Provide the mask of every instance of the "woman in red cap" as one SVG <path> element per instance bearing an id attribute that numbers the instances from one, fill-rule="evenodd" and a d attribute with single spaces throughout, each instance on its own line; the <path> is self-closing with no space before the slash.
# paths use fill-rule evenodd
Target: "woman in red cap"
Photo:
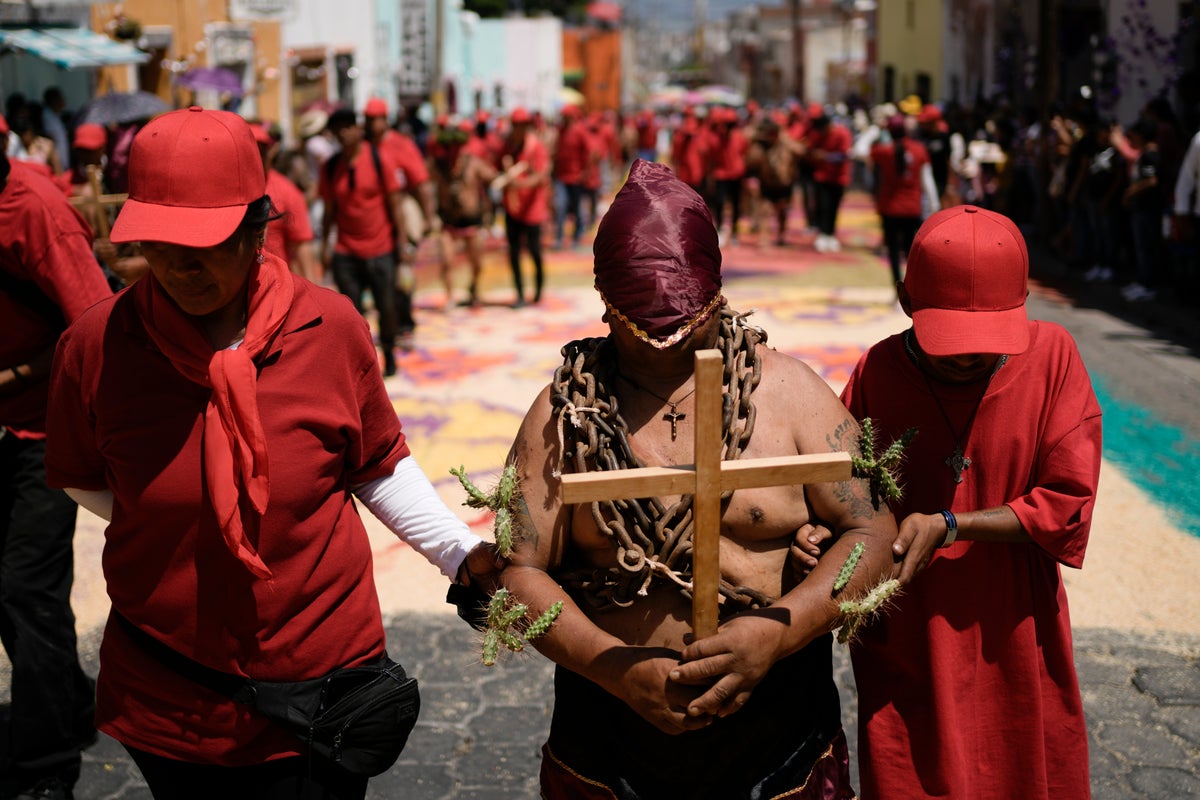
<path id="1" fill-rule="evenodd" d="M 130 157 L 130 195 L 111 233 L 115 242 L 140 241 L 150 274 L 130 289 L 89 309 L 64 334 L 56 356 L 48 418 L 48 480 L 109 521 L 102 566 L 113 607 L 101 647 L 96 726 L 126 746 L 156 797 L 365 797 L 366 779 L 308 751 L 306 743 L 256 711 L 185 677 L 153 650 L 162 647 L 221 674 L 287 682 L 319 678 L 338 668 L 376 663 L 384 653 L 384 633 L 371 568 L 371 549 L 353 498 L 357 498 L 451 578 L 496 570 L 495 556 L 444 506 L 412 458 L 380 375 L 369 330 L 347 299 L 293 275 L 281 259 L 264 251 L 265 226 L 272 214 L 260 157 L 249 125 L 232 113 L 194 108 L 161 115 L 138 132 Z"/>

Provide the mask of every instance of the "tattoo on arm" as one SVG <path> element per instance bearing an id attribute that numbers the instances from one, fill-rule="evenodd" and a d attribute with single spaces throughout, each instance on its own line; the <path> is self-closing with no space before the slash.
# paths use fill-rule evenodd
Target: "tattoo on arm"
<path id="1" fill-rule="evenodd" d="M 869 519 L 875 516 L 876 510 L 871 500 L 867 480 L 858 478 L 834 484 L 833 493 L 838 502 L 845 506 L 853 517 L 861 519 Z M 832 452 L 847 452 L 854 456 L 861 455 L 858 425 L 848 416 L 830 433 L 825 437 Z"/>
<path id="2" fill-rule="evenodd" d="M 523 494 L 518 494 L 514 500 L 515 505 L 514 524 L 514 543 L 524 547 L 528 546 L 536 550 L 539 544 L 539 536 L 530 514 L 528 506 Z"/>

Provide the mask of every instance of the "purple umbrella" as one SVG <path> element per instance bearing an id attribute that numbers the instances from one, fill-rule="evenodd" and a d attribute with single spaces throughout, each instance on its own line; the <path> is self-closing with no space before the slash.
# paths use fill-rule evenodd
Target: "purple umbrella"
<path id="1" fill-rule="evenodd" d="M 220 67 L 195 67 L 177 77 L 176 81 L 178 85 L 197 91 L 202 90 L 211 90 L 221 93 L 227 93 L 235 97 L 243 97 L 244 91 L 241 77 L 231 70 Z"/>

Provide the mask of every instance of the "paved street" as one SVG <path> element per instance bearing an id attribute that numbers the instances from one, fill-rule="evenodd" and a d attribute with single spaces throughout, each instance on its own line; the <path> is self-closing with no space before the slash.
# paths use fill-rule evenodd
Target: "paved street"
<path id="1" fill-rule="evenodd" d="M 1149 478 L 1107 451 L 1089 559 L 1082 573 L 1068 576 L 1078 666 L 1091 740 L 1094 796 L 1099 800 L 1200 797 L 1200 593 L 1192 566 L 1200 562 L 1194 474 L 1171 494 L 1155 494 Z M 523 412 L 558 360 L 558 346 L 573 337 L 602 334 L 587 253 L 549 252 L 546 298 L 540 306 L 513 311 L 507 266 L 494 242 L 485 268 L 483 309 L 473 312 L 446 305 L 426 251 L 420 272 L 419 327 L 416 349 L 400 358 L 400 374 L 387 383 L 418 460 L 452 508 L 459 508 L 463 494 L 447 470 L 463 463 L 473 476 L 495 476 Z M 399 763 L 372 783 L 368 797 L 413 800 L 501 800 L 536 797 L 539 750 L 549 724 L 552 666 L 536 652 L 507 657 L 492 669 L 478 663 L 479 638 L 441 602 L 445 583 L 388 533 L 371 528 L 377 575 L 392 655 L 422 681 L 422 716 Z M 810 236 L 792 227 L 786 248 L 758 248 L 753 236 L 726 250 L 726 293 L 734 307 L 759 309 L 753 320 L 769 329 L 771 345 L 807 361 L 838 390 L 864 347 L 906 325 L 887 283 L 887 266 L 878 255 L 876 218 L 862 195 L 852 195 L 842 219 L 843 253 L 827 256 L 813 254 Z M 1187 465 L 1200 440 L 1200 361 L 1179 326 L 1155 327 L 1146 316 L 1127 315 L 1097 290 L 1080 302 L 1054 265 L 1044 261 L 1034 270 L 1045 277 L 1030 300 L 1031 315 L 1061 322 L 1077 337 L 1089 370 L 1114 398 L 1183 433 L 1175 461 Z M 98 633 L 107 609 L 97 564 L 103 529 L 84 518 L 77 539 L 76 607 L 86 668 L 95 674 Z M 82 800 L 150 797 L 120 746 L 104 737 L 85 754 L 84 773 L 75 793 Z M 845 648 L 835 647 L 845 720 L 853 750 L 856 705 Z M 463 518 L 483 532 L 490 522 L 463 508 Z M 1129 432 L 1127 447 L 1137 449 L 1136 435 Z"/>

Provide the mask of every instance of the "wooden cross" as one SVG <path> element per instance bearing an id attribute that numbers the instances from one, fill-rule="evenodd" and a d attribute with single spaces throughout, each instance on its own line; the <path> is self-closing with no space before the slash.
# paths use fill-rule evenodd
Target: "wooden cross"
<path id="1" fill-rule="evenodd" d="M 722 461 L 722 384 L 723 358 L 718 350 L 697 351 L 695 358 L 696 404 L 694 434 L 694 465 L 683 465 L 568 474 L 561 477 L 563 499 L 567 504 L 668 495 L 693 494 L 693 633 L 698 640 L 716 633 L 718 622 L 720 571 L 719 564 L 720 510 L 721 496 L 724 490 L 850 480 L 851 460 L 847 452 Z"/>

